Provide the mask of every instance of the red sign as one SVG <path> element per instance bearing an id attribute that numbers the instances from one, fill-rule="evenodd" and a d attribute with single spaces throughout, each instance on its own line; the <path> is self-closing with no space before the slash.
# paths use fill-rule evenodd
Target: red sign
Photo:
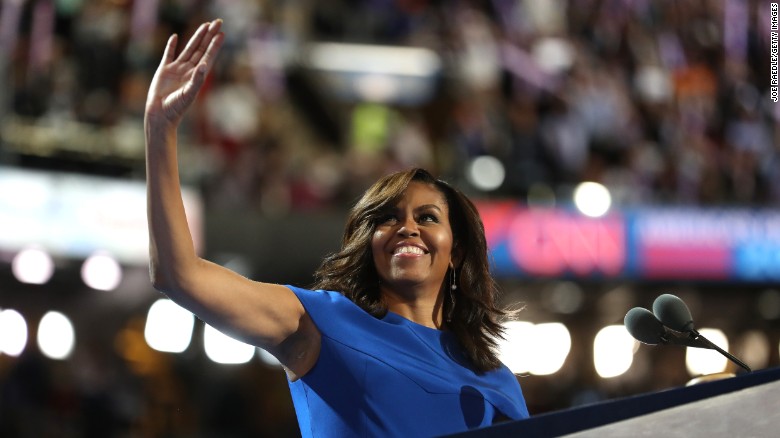
<path id="1" fill-rule="evenodd" d="M 553 276 L 571 272 L 577 275 L 603 274 L 609 276 L 619 275 L 624 268 L 626 257 L 625 250 L 626 246 L 624 223 L 621 217 L 611 216 L 596 219 L 558 210 L 524 210 L 515 210 L 508 232 L 510 252 L 515 262 L 522 270 L 535 275 Z"/>

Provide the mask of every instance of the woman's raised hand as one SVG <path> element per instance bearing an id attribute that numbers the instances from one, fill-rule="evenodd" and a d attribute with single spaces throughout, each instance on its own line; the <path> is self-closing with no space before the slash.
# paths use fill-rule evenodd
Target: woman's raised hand
<path id="1" fill-rule="evenodd" d="M 201 24 L 191 38 L 182 52 L 177 57 L 175 53 L 178 41 L 178 36 L 174 34 L 169 38 L 160 64 L 151 83 L 148 93 L 145 112 L 147 119 L 174 124 L 178 123 L 194 100 L 203 84 L 207 73 L 211 67 L 224 40 L 224 34 L 220 32 L 222 20 L 217 20 Z"/>

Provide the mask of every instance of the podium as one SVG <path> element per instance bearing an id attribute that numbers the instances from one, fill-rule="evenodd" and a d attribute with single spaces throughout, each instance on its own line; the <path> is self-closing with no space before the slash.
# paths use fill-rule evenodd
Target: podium
<path id="1" fill-rule="evenodd" d="M 461 438 L 548 437 L 593 437 L 604 438 L 675 437 L 686 438 L 704 436 L 719 437 L 723 436 L 760 437 L 780 436 L 780 368 L 757 371 L 726 379 L 619 399 L 533 416 L 529 419 L 496 425 L 449 436 Z"/>

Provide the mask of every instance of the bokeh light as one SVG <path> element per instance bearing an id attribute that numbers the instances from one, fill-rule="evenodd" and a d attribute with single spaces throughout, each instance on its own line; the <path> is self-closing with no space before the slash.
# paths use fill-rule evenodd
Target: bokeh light
<path id="1" fill-rule="evenodd" d="M 54 263 L 50 255 L 42 249 L 31 247 L 22 250 L 15 256 L 12 262 L 12 271 L 16 279 L 22 283 L 33 284 L 44 284 L 48 282 L 54 273 Z"/>
<path id="2" fill-rule="evenodd" d="M 637 342 L 628 332 L 623 325 L 611 325 L 601 329 L 595 337 L 593 349 L 595 370 L 603 378 L 611 378 L 619 376 L 625 373 L 632 366 L 634 351 Z"/>
<path id="3" fill-rule="evenodd" d="M 220 364 L 241 364 L 249 362 L 255 354 L 255 347 L 237 340 L 219 331 L 211 326 L 206 324 L 204 330 L 204 347 L 207 357 L 213 361 Z"/>
<path id="4" fill-rule="evenodd" d="M 699 348 L 691 348 L 687 348 L 685 361 L 687 369 L 690 375 L 697 376 L 723 372 L 728 364 L 728 359 L 718 352 L 714 350 Z M 713 328 L 703 328 L 699 330 L 700 334 L 725 351 L 729 350 L 729 343 L 727 338 L 721 330 Z"/>
<path id="5" fill-rule="evenodd" d="M 576 187 L 574 193 L 574 202 L 579 211 L 587 216 L 596 218 L 604 215 L 609 211 L 611 204 L 611 196 L 609 190 L 604 186 L 598 183 L 592 182 L 583 182 Z"/>
<path id="6" fill-rule="evenodd" d="M 27 324 L 24 318 L 18 311 L 11 309 L 0 310 L 0 352 L 10 356 L 19 356 L 24 350 L 27 344 L 28 334 Z"/>
<path id="7" fill-rule="evenodd" d="M 529 372 L 530 367 L 530 359 L 532 344 L 533 329 L 534 325 L 530 322 L 518 321 L 509 321 L 504 324 L 504 340 L 500 341 L 498 346 L 499 358 L 513 373 L 518 374 Z"/>
<path id="8" fill-rule="evenodd" d="M 62 360 L 69 358 L 75 346 L 75 333 L 73 325 L 69 318 L 62 313 L 55 311 L 48 311 L 42 318 L 38 326 L 37 339 L 37 343 L 40 350 L 43 355 L 51 359 Z"/>
<path id="9" fill-rule="evenodd" d="M 192 313 L 181 307 L 169 299 L 160 299 L 153 303 L 148 312 L 144 332 L 144 337 L 148 345 L 153 349 L 164 352 L 180 353 L 187 349 L 190 344 L 193 332 L 195 318 Z"/>
<path id="10" fill-rule="evenodd" d="M 563 365 L 569 353 L 571 346 L 571 337 L 567 328 L 562 324 L 557 322 L 536 324 L 520 321 L 510 321 L 504 324 L 505 330 L 505 340 L 499 343 L 499 358 L 513 372 L 517 374 L 528 372 L 535 375 L 548 375 L 556 373 Z"/>
<path id="11" fill-rule="evenodd" d="M 474 158 L 468 166 L 466 174 L 472 185 L 481 190 L 485 191 L 489 191 L 497 189 L 503 184 L 505 177 L 505 170 L 503 165 L 496 157 L 486 155 Z"/>
<path id="12" fill-rule="evenodd" d="M 554 322 L 550 323 L 537 324 L 534 328 L 533 333 L 533 349 L 529 369 L 532 374 L 539 375 L 548 375 L 553 374 L 560 370 L 569 354 L 571 347 L 571 336 L 566 326 L 561 323 Z"/>
<path id="13" fill-rule="evenodd" d="M 108 291 L 114 290 L 120 283 L 122 279 L 122 269 L 116 259 L 109 254 L 102 252 L 98 252 L 87 258 L 83 263 L 81 273 L 84 283 L 90 287 L 97 290 Z"/>

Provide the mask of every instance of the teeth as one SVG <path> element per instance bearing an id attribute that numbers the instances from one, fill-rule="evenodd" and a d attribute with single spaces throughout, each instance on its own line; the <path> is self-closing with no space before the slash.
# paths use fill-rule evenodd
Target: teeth
<path id="1" fill-rule="evenodd" d="M 403 246 L 396 249 L 395 254 L 414 254 L 423 255 L 424 251 L 420 248 L 415 246 Z"/>

